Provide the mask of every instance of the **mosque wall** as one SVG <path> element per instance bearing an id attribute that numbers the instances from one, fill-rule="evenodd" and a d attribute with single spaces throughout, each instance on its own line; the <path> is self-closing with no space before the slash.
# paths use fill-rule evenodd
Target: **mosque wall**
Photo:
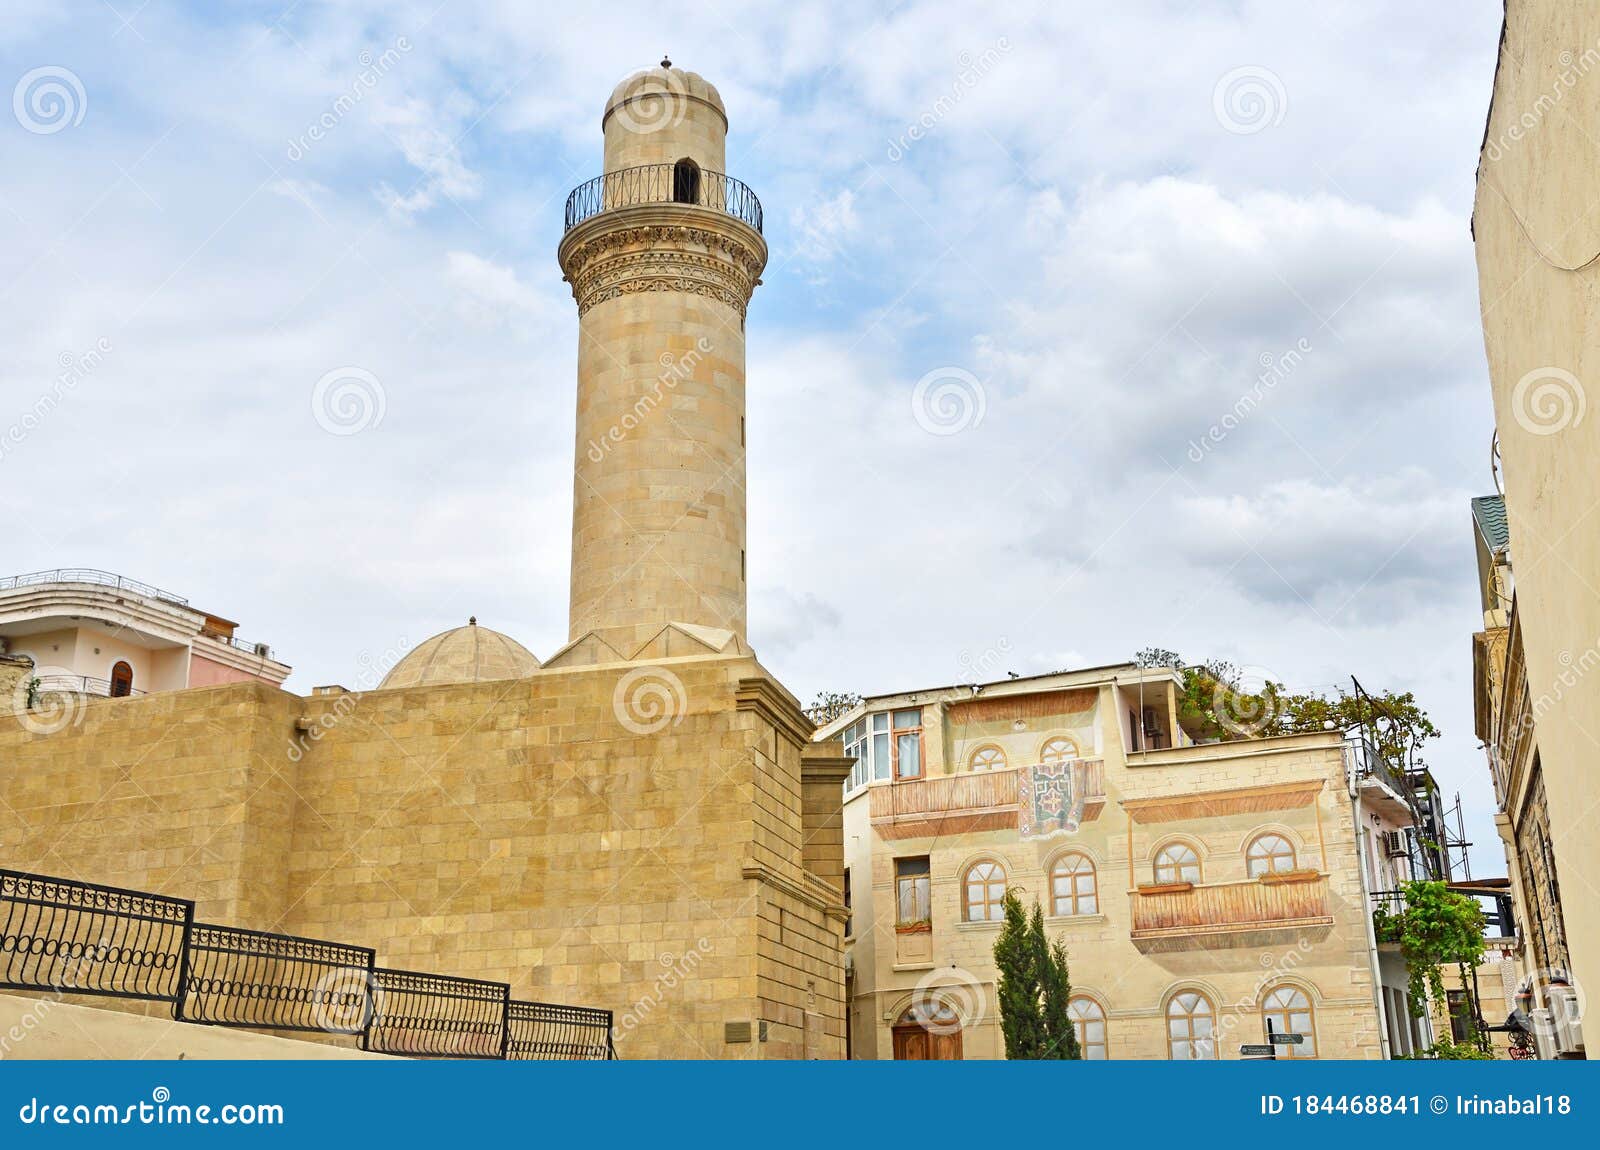
<path id="1" fill-rule="evenodd" d="M 80 704 L 53 731 L 36 716 L 0 716 L 0 864 L 195 899 L 199 918 L 376 947 L 382 964 L 510 982 L 514 996 L 613 1009 L 620 1057 L 842 1057 L 842 892 L 804 869 L 809 817 L 827 820 L 827 804 L 803 801 L 801 749 L 811 729 L 794 700 L 748 657 L 688 657 L 654 664 L 542 671 L 528 679 L 298 697 L 256 682 Z"/>

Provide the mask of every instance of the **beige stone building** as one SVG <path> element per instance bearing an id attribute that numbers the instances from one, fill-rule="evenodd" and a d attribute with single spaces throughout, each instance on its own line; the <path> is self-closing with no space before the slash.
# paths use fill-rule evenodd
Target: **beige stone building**
<path id="1" fill-rule="evenodd" d="M 1552 838 L 1552 820 L 1540 742 L 1545 719 L 1556 703 L 1547 695 L 1536 702 L 1529 689 L 1509 530 L 1503 497 L 1490 495 L 1471 501 L 1483 628 L 1472 639 L 1475 731 L 1485 750 L 1496 801 L 1495 822 L 1504 850 L 1517 930 L 1506 957 L 1514 963 L 1519 983 L 1534 995 L 1529 1005 L 1533 1011 L 1550 1011 L 1549 988 L 1568 980 L 1571 963 L 1565 923 L 1567 917 Z M 1573 679 L 1590 669 L 1581 665 L 1562 677 Z M 1557 1034 L 1553 1018 L 1547 1028 L 1553 1040 Z M 1563 1006 L 1559 989 L 1555 1006 Z"/>
<path id="2" fill-rule="evenodd" d="M 1358 770 L 1339 732 L 1195 745 L 1178 723 L 1178 675 L 1169 669 L 1120 665 L 991 683 L 953 686 L 869 698 L 817 734 L 851 762 L 845 805 L 851 1053 L 858 1058 L 1003 1058 L 992 954 L 1002 896 L 1011 889 L 1042 903 L 1048 932 L 1068 945 L 1080 1041 L 1090 1058 L 1235 1058 L 1273 1031 L 1303 1034 L 1303 1044 L 1283 1047 L 1283 1057 L 1373 1058 L 1388 1051 L 1368 888 L 1361 864 L 1369 790 L 1383 785 Z"/>
<path id="3" fill-rule="evenodd" d="M 1515 550 L 1515 598 L 1501 626 L 1485 616 L 1485 661 L 1504 667 L 1497 689 L 1507 710 L 1479 733 L 1495 740 L 1500 790 L 1531 943 L 1543 931 L 1539 964 L 1564 956 L 1579 987 L 1600 988 L 1600 787 L 1593 769 L 1600 740 L 1600 536 L 1592 527 L 1600 498 L 1600 421 L 1591 409 L 1600 396 L 1600 319 L 1592 303 L 1600 286 L 1600 218 L 1591 210 L 1600 194 L 1600 169 L 1594 162 L 1594 124 L 1600 115 L 1600 7 L 1549 0 L 1509 0 L 1479 167 L 1473 219 L 1484 335 L 1504 480 L 1505 519 Z M 1531 733 L 1516 713 L 1523 709 L 1537 718 Z M 1517 745 L 1501 746 L 1503 732 Z"/>
<path id="4" fill-rule="evenodd" d="M 604 108 L 604 173 L 572 193 L 559 260 L 578 304 L 580 340 L 570 643 L 542 663 L 518 643 L 473 622 L 420 644 L 376 681 L 295 696 L 261 680 L 82 701 L 47 717 L 25 705 L 0 718 L 0 866 L 194 899 L 205 920 L 376 948 L 386 965 L 510 983 L 513 996 L 611 1009 L 621 1057 L 834 1058 L 844 1054 L 839 763 L 808 753 L 813 728 L 793 697 L 758 663 L 745 638 L 744 322 L 766 252 L 756 197 L 722 172 L 727 113 L 710 83 L 665 63 L 622 82 Z"/>
<path id="5" fill-rule="evenodd" d="M 15 670 L 13 680 L 0 668 L 0 690 L 22 681 L 25 690 L 111 697 L 254 680 L 280 685 L 292 669 L 276 657 L 268 644 L 241 638 L 236 622 L 197 607 L 173 592 L 106 571 L 78 567 L 0 577 L 0 660 Z"/>

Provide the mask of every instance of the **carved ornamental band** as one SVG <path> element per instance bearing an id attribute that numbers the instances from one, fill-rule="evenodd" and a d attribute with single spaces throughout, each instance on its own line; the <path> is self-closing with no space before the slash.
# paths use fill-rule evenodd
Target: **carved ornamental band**
<path id="1" fill-rule="evenodd" d="M 765 245 L 740 231 L 667 224 L 574 230 L 561 248 L 560 261 L 581 315 L 598 303 L 636 292 L 683 292 L 718 300 L 743 316 L 766 259 Z"/>

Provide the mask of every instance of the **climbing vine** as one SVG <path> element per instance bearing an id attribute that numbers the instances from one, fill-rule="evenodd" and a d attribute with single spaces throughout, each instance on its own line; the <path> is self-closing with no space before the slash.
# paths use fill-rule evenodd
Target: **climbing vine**
<path id="1" fill-rule="evenodd" d="M 1374 914 L 1375 931 L 1380 942 L 1398 942 L 1408 970 L 1410 1011 L 1419 1018 L 1426 1013 L 1428 999 L 1447 1009 L 1448 1000 L 1441 970 L 1446 963 L 1458 966 L 1463 988 L 1467 987 L 1471 969 L 1480 963 L 1484 954 L 1484 915 L 1475 899 L 1450 891 L 1442 881 L 1412 881 L 1402 885 L 1404 912 L 1392 913 L 1381 906 Z M 1452 1049 L 1433 1052 L 1436 1057 L 1465 1057 L 1454 1050 L 1458 1044 L 1440 1042 Z M 1472 1040 L 1460 1046 L 1472 1047 L 1480 1036 L 1474 1033 Z M 1470 1020 L 1476 1033 L 1476 1016 Z"/>

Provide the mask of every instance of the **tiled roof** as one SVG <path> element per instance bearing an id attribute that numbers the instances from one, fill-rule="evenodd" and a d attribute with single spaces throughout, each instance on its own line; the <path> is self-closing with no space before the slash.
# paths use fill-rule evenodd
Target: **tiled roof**
<path id="1" fill-rule="evenodd" d="M 1509 532 L 1503 496 L 1474 497 L 1471 501 L 1472 512 L 1477 529 L 1491 553 L 1503 550 L 1509 545 Z"/>

